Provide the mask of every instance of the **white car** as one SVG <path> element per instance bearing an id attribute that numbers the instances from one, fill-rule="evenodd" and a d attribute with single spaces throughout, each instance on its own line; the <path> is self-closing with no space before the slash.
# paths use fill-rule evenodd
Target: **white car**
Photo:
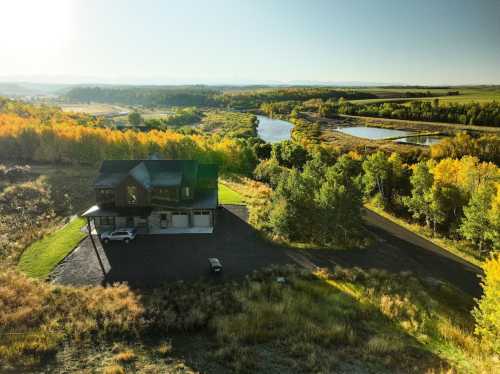
<path id="1" fill-rule="evenodd" d="M 101 240 L 105 243 L 109 243 L 111 241 L 122 241 L 126 243 L 129 243 L 130 241 L 135 239 L 137 232 L 138 231 L 134 228 L 123 228 L 112 231 L 102 232 L 100 236 Z"/>

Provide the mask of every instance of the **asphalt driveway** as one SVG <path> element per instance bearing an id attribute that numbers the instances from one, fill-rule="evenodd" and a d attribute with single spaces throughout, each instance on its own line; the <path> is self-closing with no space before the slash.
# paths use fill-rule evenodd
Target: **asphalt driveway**
<path id="1" fill-rule="evenodd" d="M 294 262 L 293 258 L 289 257 L 286 249 L 272 244 L 262 239 L 254 229 L 246 223 L 247 211 L 244 206 L 227 206 L 218 210 L 214 234 L 164 235 L 147 235 L 139 236 L 129 244 L 115 242 L 104 244 L 95 238 L 99 256 L 98 258 L 89 238 L 85 239 L 78 248 L 74 251 L 54 270 L 52 277 L 55 282 L 66 284 L 106 284 L 125 281 L 133 285 L 141 286 L 156 285 L 166 281 L 185 280 L 194 280 L 206 278 L 225 280 L 238 278 L 250 273 L 254 270 L 273 264 L 284 264 Z M 215 276 L 209 273 L 208 257 L 218 257 L 223 265 L 223 273 Z"/>

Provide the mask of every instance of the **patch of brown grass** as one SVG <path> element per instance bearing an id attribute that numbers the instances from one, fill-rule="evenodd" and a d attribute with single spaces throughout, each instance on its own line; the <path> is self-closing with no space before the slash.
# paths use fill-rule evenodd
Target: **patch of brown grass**
<path id="1" fill-rule="evenodd" d="M 124 368 L 122 366 L 116 365 L 112 365 L 104 368 L 103 373 L 104 374 L 124 374 L 126 373 Z"/>
<path id="2" fill-rule="evenodd" d="M 120 363 L 130 363 L 136 360 L 136 355 L 133 351 L 129 350 L 118 353 L 118 354 L 115 355 L 113 359 L 117 362 Z"/>

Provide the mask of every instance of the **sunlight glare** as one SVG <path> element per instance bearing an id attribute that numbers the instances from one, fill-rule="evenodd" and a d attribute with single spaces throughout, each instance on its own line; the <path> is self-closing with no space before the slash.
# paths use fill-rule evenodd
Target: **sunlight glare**
<path id="1" fill-rule="evenodd" d="M 46 50 L 47 52 L 64 47 L 69 41 L 71 37 L 71 32 L 72 0 L 5 0 L 0 2 L 0 42 L 3 48 L 19 50 Z"/>

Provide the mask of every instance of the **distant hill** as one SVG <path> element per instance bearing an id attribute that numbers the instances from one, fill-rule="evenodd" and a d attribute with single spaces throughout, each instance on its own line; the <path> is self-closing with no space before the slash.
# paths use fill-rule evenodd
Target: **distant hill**
<path id="1" fill-rule="evenodd" d="M 51 95 L 59 95 L 67 91 L 72 86 L 64 84 L 47 84 L 41 83 L 19 82 L 0 82 L 0 96 L 8 96 L 15 97 L 28 96 Z"/>

